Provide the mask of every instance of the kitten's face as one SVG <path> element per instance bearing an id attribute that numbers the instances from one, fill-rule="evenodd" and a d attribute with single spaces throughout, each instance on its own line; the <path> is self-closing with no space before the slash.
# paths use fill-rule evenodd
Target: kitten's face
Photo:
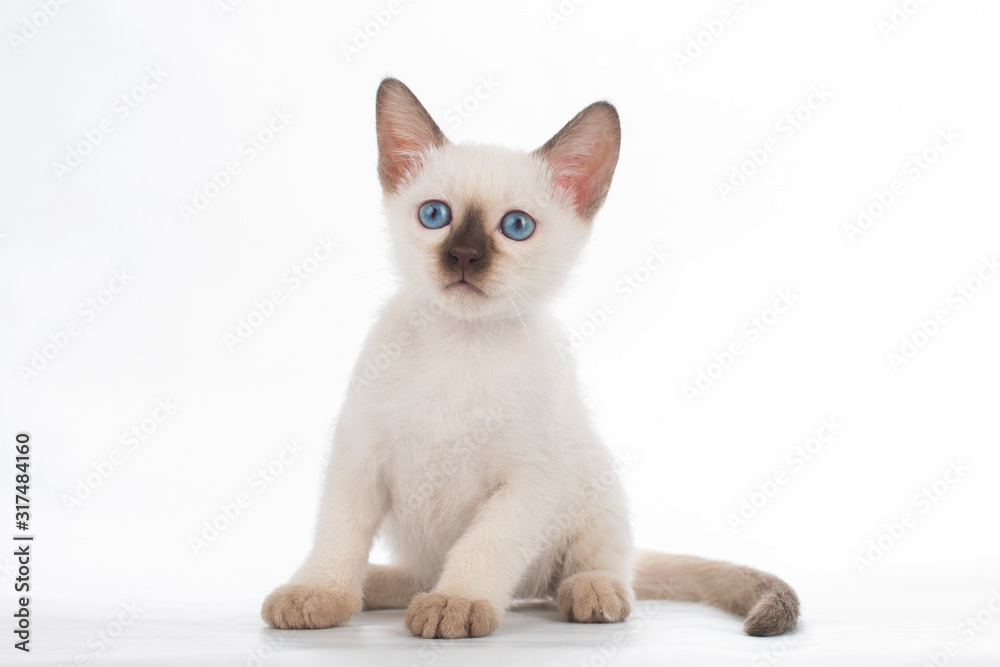
<path id="1" fill-rule="evenodd" d="M 577 254 L 589 235 L 590 225 L 581 221 L 567 202 L 553 198 L 545 166 L 539 158 L 494 147 L 447 145 L 425 154 L 423 167 L 413 180 L 385 198 L 397 267 L 405 284 L 411 283 L 425 294 L 440 298 L 446 309 L 462 317 L 521 314 L 550 297 L 563 283 Z"/>
<path id="2" fill-rule="evenodd" d="M 409 90 L 399 82 L 388 78 L 380 87 L 377 106 L 380 155 L 380 173 L 398 270 L 406 288 L 441 303 L 446 311 L 464 319 L 522 316 L 546 301 L 563 285 L 574 261 L 588 236 L 592 220 L 607 191 L 617 158 L 620 135 L 615 109 L 604 102 L 590 106 L 539 150 L 528 154 L 496 147 L 451 144 Z"/>

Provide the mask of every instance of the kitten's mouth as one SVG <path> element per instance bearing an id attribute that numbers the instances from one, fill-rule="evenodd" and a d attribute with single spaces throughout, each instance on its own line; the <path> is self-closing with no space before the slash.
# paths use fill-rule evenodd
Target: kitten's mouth
<path id="1" fill-rule="evenodd" d="M 485 296 L 485 293 L 477 287 L 463 278 L 449 284 L 445 287 L 445 291 L 460 294 L 467 294 L 472 295 Z"/>

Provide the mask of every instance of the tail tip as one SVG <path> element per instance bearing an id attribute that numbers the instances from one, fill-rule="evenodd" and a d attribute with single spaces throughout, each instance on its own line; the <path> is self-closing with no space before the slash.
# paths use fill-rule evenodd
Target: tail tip
<path id="1" fill-rule="evenodd" d="M 744 625 L 744 631 L 746 635 L 764 637 L 780 635 L 793 630 L 797 627 L 799 611 L 799 605 L 797 597 L 790 588 L 786 590 L 772 590 L 761 597 L 747 615 Z"/>

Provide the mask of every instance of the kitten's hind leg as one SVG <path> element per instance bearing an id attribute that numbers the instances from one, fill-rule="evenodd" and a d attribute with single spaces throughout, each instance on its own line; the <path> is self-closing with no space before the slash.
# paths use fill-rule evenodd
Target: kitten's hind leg
<path id="1" fill-rule="evenodd" d="M 408 607 L 412 598 L 421 591 L 420 585 L 410 572 L 400 566 L 370 564 L 363 588 L 363 604 L 365 610 L 382 609 L 399 609 Z"/>

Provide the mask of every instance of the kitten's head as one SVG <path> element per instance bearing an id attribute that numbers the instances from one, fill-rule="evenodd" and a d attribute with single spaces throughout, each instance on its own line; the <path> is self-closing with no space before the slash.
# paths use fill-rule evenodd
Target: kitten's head
<path id="1" fill-rule="evenodd" d="M 562 286 L 589 233 L 591 224 L 609 189 L 619 153 L 620 125 L 614 106 L 600 101 L 585 108 L 544 145 L 529 154 L 492 146 L 451 144 L 409 88 L 391 77 L 381 82 L 376 101 L 379 169 L 396 261 L 404 286 L 440 303 L 447 312 L 464 319 L 519 316 L 541 305 Z"/>

